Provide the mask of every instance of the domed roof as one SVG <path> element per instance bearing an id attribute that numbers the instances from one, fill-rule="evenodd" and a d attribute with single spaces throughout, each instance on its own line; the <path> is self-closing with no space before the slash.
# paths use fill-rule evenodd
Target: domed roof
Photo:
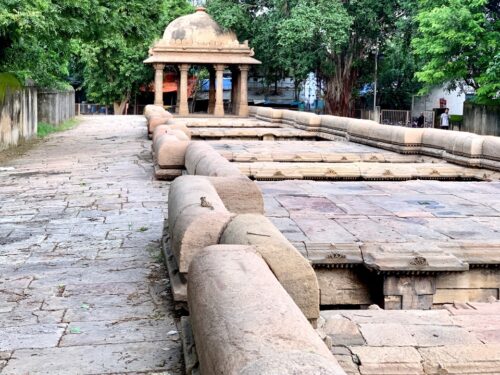
<path id="1" fill-rule="evenodd" d="M 223 30 L 221 26 L 208 15 L 203 7 L 198 7 L 195 13 L 180 17 L 171 22 L 166 28 L 163 35 L 162 44 L 168 44 L 201 45 L 218 45 L 239 44 L 236 35 L 232 32 Z"/>
<path id="2" fill-rule="evenodd" d="M 234 32 L 226 31 L 205 12 L 205 8 L 199 7 L 195 13 L 177 18 L 166 27 L 162 38 L 156 42 L 149 51 L 149 56 L 143 63 L 150 64 L 178 64 L 182 63 L 191 64 L 241 64 L 245 65 L 252 64 L 260 64 L 260 61 L 253 58 L 254 53 L 246 41 L 240 44 Z"/>

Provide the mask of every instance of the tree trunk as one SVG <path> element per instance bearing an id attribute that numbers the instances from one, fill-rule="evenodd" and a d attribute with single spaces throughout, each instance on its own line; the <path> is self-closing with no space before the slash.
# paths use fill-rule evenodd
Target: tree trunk
<path id="1" fill-rule="evenodd" d="M 116 101 L 113 103 L 114 113 L 116 115 L 121 115 L 125 114 L 125 109 L 127 104 L 129 100 L 129 95 L 124 96 L 121 101 Z"/>
<path id="2" fill-rule="evenodd" d="M 347 117 L 351 116 L 353 112 L 351 96 L 353 87 L 356 81 L 358 72 L 356 68 L 353 67 L 353 62 L 354 58 L 352 53 L 346 52 L 348 53 L 336 54 L 333 57 L 335 64 L 335 70 L 334 74 L 325 77 L 326 84 L 325 101 L 325 105 L 326 113 L 341 116 Z"/>

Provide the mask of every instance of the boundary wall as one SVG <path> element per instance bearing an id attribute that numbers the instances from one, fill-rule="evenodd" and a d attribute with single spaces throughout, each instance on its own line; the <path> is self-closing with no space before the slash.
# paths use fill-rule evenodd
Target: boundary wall
<path id="1" fill-rule="evenodd" d="M 4 100 L 0 105 L 0 151 L 9 147 L 18 145 L 24 141 L 28 140 L 34 136 L 36 136 L 38 119 L 37 116 L 37 88 L 28 86 L 20 90 L 12 91 L 7 91 Z"/>
<path id="2" fill-rule="evenodd" d="M 58 125 L 69 119 L 75 117 L 75 92 L 73 89 L 67 90 L 38 89 L 38 103 L 37 107 L 38 117 L 38 121 L 48 123 L 54 125 Z"/>

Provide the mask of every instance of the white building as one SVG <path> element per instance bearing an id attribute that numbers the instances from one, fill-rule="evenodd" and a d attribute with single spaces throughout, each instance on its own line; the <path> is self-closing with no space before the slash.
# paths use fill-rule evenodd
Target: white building
<path id="1" fill-rule="evenodd" d="M 449 108 L 449 113 L 455 115 L 463 115 L 463 104 L 466 99 L 466 94 L 460 90 L 448 91 L 444 86 L 433 88 L 426 96 L 413 96 L 412 105 L 412 117 L 418 117 L 421 112 L 431 111 L 435 108 L 440 108 L 442 98 L 447 102 L 443 107 Z"/>

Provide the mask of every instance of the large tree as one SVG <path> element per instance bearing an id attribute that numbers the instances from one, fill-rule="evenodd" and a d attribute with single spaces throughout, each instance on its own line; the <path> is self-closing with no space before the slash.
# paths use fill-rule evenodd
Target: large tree
<path id="1" fill-rule="evenodd" d="M 418 33 L 413 41 L 414 50 L 423 62 L 422 69 L 417 72 L 417 78 L 429 88 L 435 85 L 447 84 L 449 88 L 461 87 L 467 85 L 475 89 L 478 96 L 479 101 L 497 100 L 500 92 L 500 70 L 499 66 L 500 54 L 500 6 L 497 0 L 419 0 L 418 19 Z"/>
<path id="2" fill-rule="evenodd" d="M 102 0 L 102 6 L 106 8 L 106 18 L 93 23 L 92 27 L 96 34 L 92 40 L 83 40 L 78 52 L 83 66 L 83 76 L 84 84 L 88 97 L 96 102 L 104 104 L 114 104 L 114 114 L 122 114 L 132 95 L 138 91 L 139 87 L 152 80 L 152 69 L 142 63 L 154 41 L 159 38 L 167 24 L 176 18 L 184 14 L 191 13 L 193 9 L 185 0 L 144 0 L 140 1 L 116 0 L 111 2 Z"/>
<path id="3" fill-rule="evenodd" d="M 217 7 L 219 14 L 212 13 L 217 20 L 223 24 L 227 18 L 226 13 L 235 14 L 234 8 L 250 9 L 251 23 L 250 21 L 251 41 L 257 53 L 257 58 L 264 60 L 263 69 L 266 76 L 280 76 L 279 68 L 283 69 L 298 82 L 304 79 L 310 71 L 315 72 L 325 83 L 325 102 L 327 112 L 342 115 L 352 114 L 353 93 L 364 68 L 372 70 L 372 65 L 366 61 L 371 59 L 374 50 L 381 47 L 388 35 L 393 32 L 395 20 L 398 14 L 401 0 L 381 1 L 374 0 L 209 0 L 209 10 L 213 3 L 222 4 Z M 235 27 L 239 27 L 239 22 L 232 22 Z"/>
<path id="4" fill-rule="evenodd" d="M 96 0 L 81 0 L 77 2 L 64 0 L 1 0 L 0 5 L 0 71 L 13 73 L 23 81 L 29 78 L 41 86 L 55 87 L 63 85 L 68 74 L 68 65 L 71 52 L 71 39 L 87 32 L 86 21 L 91 17 L 95 18 L 99 17 L 99 11 Z"/>

